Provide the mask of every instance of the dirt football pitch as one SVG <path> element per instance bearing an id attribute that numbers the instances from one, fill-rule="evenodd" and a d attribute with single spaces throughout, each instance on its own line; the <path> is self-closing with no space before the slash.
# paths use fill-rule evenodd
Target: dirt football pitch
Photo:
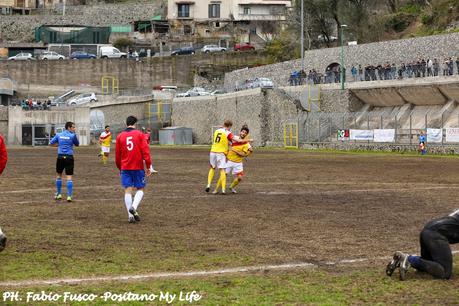
<path id="1" fill-rule="evenodd" d="M 108 165 L 102 165 L 96 147 L 76 148 L 74 184 L 74 203 L 53 200 L 56 153 L 56 148 L 10 148 L 7 168 L 0 180 L 0 225 L 8 237 L 8 246 L 0 255 L 0 294 L 7 290 L 25 290 L 28 286 L 40 290 L 62 290 L 47 284 L 26 284 L 25 281 L 89 278 L 103 276 L 141 275 L 160 272 L 211 271 L 233 268 L 302 263 L 312 265 L 289 269 L 266 269 L 249 273 L 236 272 L 218 276 L 206 275 L 187 277 L 166 276 L 157 280 L 145 279 L 139 290 L 138 283 L 86 281 L 70 287 L 79 292 L 105 287 L 144 291 L 153 288 L 165 290 L 179 282 L 181 288 L 197 290 L 204 296 L 197 304 L 219 305 L 234 304 L 367 304 L 454 304 L 459 303 L 458 268 L 454 270 L 453 280 L 439 282 L 411 271 L 406 282 L 401 283 L 395 274 L 391 279 L 384 275 L 384 269 L 390 255 L 396 250 L 419 254 L 418 235 L 424 224 L 430 219 L 444 215 L 459 207 L 459 158 L 451 157 L 364 153 L 354 154 L 274 149 L 259 149 L 243 164 L 246 175 L 237 189 L 238 194 L 214 195 L 205 193 L 208 169 L 208 147 L 158 147 L 152 146 L 151 151 L 154 164 L 159 173 L 150 177 L 139 210 L 141 222 L 129 225 L 118 173 L 114 161 L 113 148 Z M 291 279 L 300 282 L 299 286 L 309 287 L 308 278 L 324 283 L 336 283 L 336 277 L 353 277 L 354 273 L 363 273 L 360 296 L 343 283 L 336 299 L 318 296 L 316 301 L 303 296 L 278 295 L 276 290 Z M 426 288 L 435 287 L 450 293 L 446 300 L 440 295 L 409 297 L 408 291 L 427 282 Z M 249 281 L 254 277 L 255 283 L 269 280 L 275 294 L 267 299 L 262 289 L 253 289 Z M 225 286 L 241 286 L 247 281 L 247 291 L 234 291 L 233 296 Z M 375 293 L 386 288 L 395 288 L 391 295 Z M 372 279 L 381 286 L 372 291 Z M 251 299 L 244 300 L 246 293 Z"/>

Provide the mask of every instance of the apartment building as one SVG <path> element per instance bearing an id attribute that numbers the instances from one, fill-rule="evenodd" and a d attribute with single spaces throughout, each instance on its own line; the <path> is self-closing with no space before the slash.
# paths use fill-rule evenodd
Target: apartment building
<path id="1" fill-rule="evenodd" d="M 15 13 L 29 14 L 31 9 L 37 8 L 36 7 L 36 0 L 0 0 L 0 14 L 7 14 L 7 15 Z"/>
<path id="2" fill-rule="evenodd" d="M 186 35 L 189 34 L 197 35 L 201 37 L 209 37 L 213 36 L 222 37 L 231 37 L 241 41 L 246 41 L 250 40 L 250 35 L 257 35 L 261 37 L 281 26 L 286 19 L 286 13 L 292 4 L 292 0 L 168 0 L 168 18 L 173 33 Z"/>

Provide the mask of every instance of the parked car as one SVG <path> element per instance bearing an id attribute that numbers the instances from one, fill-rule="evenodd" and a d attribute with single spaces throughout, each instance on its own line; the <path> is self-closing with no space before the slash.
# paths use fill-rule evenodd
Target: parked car
<path id="1" fill-rule="evenodd" d="M 101 46 L 99 50 L 101 59 L 102 58 L 127 58 L 127 53 L 119 51 L 118 49 L 112 46 Z"/>
<path id="2" fill-rule="evenodd" d="M 71 59 L 94 59 L 98 57 L 94 54 L 89 53 L 82 51 L 75 51 L 71 53 L 70 58 Z"/>
<path id="3" fill-rule="evenodd" d="M 57 53 L 58 52 L 50 51 L 45 51 L 38 57 L 42 60 L 64 60 L 65 58 L 65 56 Z"/>
<path id="4" fill-rule="evenodd" d="M 204 53 L 217 52 L 224 52 L 228 50 L 224 47 L 220 47 L 216 45 L 206 45 L 200 50 Z"/>
<path id="5" fill-rule="evenodd" d="M 271 79 L 267 78 L 257 78 L 253 80 L 253 82 L 249 85 L 251 89 L 252 88 L 258 88 L 256 87 L 265 88 L 273 88 L 273 82 Z"/>
<path id="6" fill-rule="evenodd" d="M 35 60 L 35 59 L 31 53 L 21 53 L 23 52 L 19 53 L 14 56 L 9 57 L 8 60 Z"/>
<path id="7" fill-rule="evenodd" d="M 244 43 L 242 44 L 236 43 L 234 47 L 234 51 L 248 51 L 255 50 L 255 48 L 252 44 L 248 43 Z"/>
<path id="8" fill-rule="evenodd" d="M 194 87 L 187 91 L 186 92 L 177 94 L 177 97 L 184 97 L 201 96 L 206 96 L 210 95 L 210 92 L 207 91 L 203 88 L 198 87 Z"/>
<path id="9" fill-rule="evenodd" d="M 95 93 L 83 93 L 76 97 L 69 100 L 67 104 L 70 106 L 72 106 L 84 104 L 89 102 L 93 102 L 97 101 L 97 97 L 96 97 Z"/>
<path id="10" fill-rule="evenodd" d="M 219 95 L 227 93 L 226 91 L 222 90 L 215 90 L 211 92 L 210 95 Z"/>
<path id="11" fill-rule="evenodd" d="M 192 47 L 181 47 L 183 48 L 176 49 L 171 52 L 171 56 L 180 55 L 195 54 L 195 49 Z"/>

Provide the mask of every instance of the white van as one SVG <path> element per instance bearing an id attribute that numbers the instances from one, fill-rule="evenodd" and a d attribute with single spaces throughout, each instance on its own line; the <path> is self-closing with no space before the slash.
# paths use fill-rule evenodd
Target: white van
<path id="1" fill-rule="evenodd" d="M 116 48 L 112 46 L 101 46 L 99 50 L 100 52 L 100 58 L 127 58 L 127 53 L 121 52 Z"/>

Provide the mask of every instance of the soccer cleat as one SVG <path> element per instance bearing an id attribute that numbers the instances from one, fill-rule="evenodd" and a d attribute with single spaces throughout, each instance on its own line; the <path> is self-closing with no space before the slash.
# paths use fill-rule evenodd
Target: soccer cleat
<path id="1" fill-rule="evenodd" d="M 218 194 L 218 190 L 214 190 L 212 193 L 213 195 L 217 195 Z"/>
<path id="2" fill-rule="evenodd" d="M 129 217 L 128 222 L 131 223 L 135 223 L 136 221 L 134 217 Z"/>
<path id="3" fill-rule="evenodd" d="M 137 211 L 132 207 L 129 210 L 129 211 L 133 216 L 135 220 L 135 221 L 139 222 L 140 221 L 140 217 Z"/>
<path id="4" fill-rule="evenodd" d="M 223 189 L 221 193 L 222 195 L 226 195 L 226 193 Z"/>
<path id="5" fill-rule="evenodd" d="M 397 251 L 396 251 L 393 256 L 393 259 L 389 263 L 386 268 L 386 273 L 388 276 L 392 276 L 393 272 L 398 268 L 401 268 L 402 263 L 405 261 L 409 264 L 407 261 L 408 255 L 404 254 L 403 252 Z"/>
<path id="6" fill-rule="evenodd" d="M 61 200 L 62 199 L 62 195 L 57 193 L 56 193 L 54 198 L 56 199 L 54 200 Z"/>
<path id="7" fill-rule="evenodd" d="M 208 193 L 210 190 L 210 186 L 207 186 L 205 189 L 206 192 Z"/>
<path id="8" fill-rule="evenodd" d="M 6 246 L 7 237 L 2 233 L 1 235 L 0 233 L 0 252 L 4 250 Z"/>
<path id="9" fill-rule="evenodd" d="M 234 194 L 237 194 L 237 192 L 235 188 L 231 188 L 231 192 Z"/>
<path id="10" fill-rule="evenodd" d="M 409 255 L 398 251 L 400 260 L 399 271 L 400 275 L 399 276 L 401 281 L 405 280 L 406 278 L 406 274 L 410 266 L 411 266 L 408 260 Z"/>
<path id="11" fill-rule="evenodd" d="M 67 196 L 67 202 L 72 202 L 72 197 L 71 196 Z"/>

